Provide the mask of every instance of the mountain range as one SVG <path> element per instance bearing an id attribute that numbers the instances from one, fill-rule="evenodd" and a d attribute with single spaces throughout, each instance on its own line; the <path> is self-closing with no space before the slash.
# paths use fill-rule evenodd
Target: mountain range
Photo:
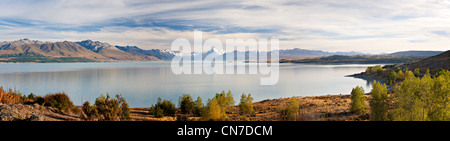
<path id="1" fill-rule="evenodd" d="M 23 60 L 33 62 L 44 62 L 49 59 L 59 58 L 59 60 L 69 58 L 74 61 L 80 60 L 89 61 L 149 61 L 170 60 L 175 56 L 181 54 L 178 52 L 174 52 L 170 50 L 154 49 L 147 50 L 134 46 L 124 46 L 112 45 L 108 43 L 97 41 L 88 40 L 72 42 L 73 41 L 51 42 L 45 42 L 27 39 L 21 39 L 14 41 L 8 41 L 0 42 L 0 62 L 22 62 Z M 295 48 L 296 49 L 279 50 L 279 58 L 289 59 L 298 58 L 310 58 L 337 55 L 372 55 L 359 52 L 329 52 L 318 50 L 311 50 Z M 407 51 L 405 52 L 398 52 L 387 55 L 398 56 L 432 56 L 441 53 L 440 51 Z M 217 50 L 214 48 L 205 52 L 192 52 L 190 56 L 203 55 L 203 59 L 207 55 L 213 54 L 225 57 L 227 53 Z M 234 51 L 235 54 L 244 54 L 245 58 L 234 58 L 237 59 L 247 60 L 250 53 L 259 53 L 254 51 L 245 51 L 247 52 Z"/>

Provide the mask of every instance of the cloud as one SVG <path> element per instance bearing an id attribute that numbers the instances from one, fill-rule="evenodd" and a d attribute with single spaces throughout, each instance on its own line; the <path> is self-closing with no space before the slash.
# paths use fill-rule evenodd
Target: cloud
<path id="1" fill-rule="evenodd" d="M 158 48 L 165 49 L 169 48 L 172 41 L 178 38 L 192 39 L 194 30 L 201 30 L 204 34 L 203 38 L 233 39 L 240 38 L 279 38 L 281 49 L 294 48 L 317 49 L 329 51 L 356 51 L 376 53 L 404 50 L 448 50 L 450 26 L 450 1 L 434 0 L 400 0 L 396 1 L 388 0 L 371 1 L 367 0 L 347 0 L 343 1 L 321 0 L 284 0 L 208 1 L 199 0 L 191 1 L 182 1 L 170 0 L 166 1 L 130 0 L 111 0 L 107 2 L 99 0 L 28 0 L 22 1 L 4 0 L 0 6 L 0 38 L 7 40 L 15 40 L 22 38 L 57 41 L 64 40 L 78 40 L 89 39 L 102 41 L 120 45 L 136 45 L 143 48 Z"/>

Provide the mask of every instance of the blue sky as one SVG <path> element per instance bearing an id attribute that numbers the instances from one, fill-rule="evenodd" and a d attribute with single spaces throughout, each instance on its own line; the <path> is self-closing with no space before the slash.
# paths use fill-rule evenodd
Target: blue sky
<path id="1" fill-rule="evenodd" d="M 198 0 L 190 1 L 168 0 L 164 1 L 138 0 L 0 0 L 0 41 L 17 40 L 23 38 L 46 41 L 76 41 L 88 39 L 101 41 L 116 45 L 135 45 L 145 49 L 157 48 L 162 49 L 169 49 L 173 40 L 180 38 L 192 39 L 194 30 L 203 31 L 203 40 L 214 38 L 222 40 L 229 39 L 247 39 L 276 38 L 280 39 L 280 49 L 300 48 L 330 51 L 357 51 L 371 53 L 393 52 L 403 50 L 450 50 L 450 1 L 440 0 L 343 0 L 336 1 L 332 0 L 243 0 L 217 1 L 213 0 L 203 1 Z"/>

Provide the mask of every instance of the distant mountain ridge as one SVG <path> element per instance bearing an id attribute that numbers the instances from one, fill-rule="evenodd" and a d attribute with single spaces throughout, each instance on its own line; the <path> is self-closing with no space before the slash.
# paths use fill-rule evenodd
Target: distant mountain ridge
<path id="1" fill-rule="evenodd" d="M 114 46 L 120 50 L 130 53 L 134 55 L 142 55 L 151 56 L 155 57 L 160 60 L 171 60 L 176 54 L 176 53 L 169 50 L 163 50 L 157 49 L 145 50 L 140 48 L 136 46 Z"/>
<path id="2" fill-rule="evenodd" d="M 153 56 L 134 54 L 118 49 L 118 48 L 107 43 L 103 43 L 98 41 L 87 40 L 76 42 L 67 41 L 57 42 L 43 42 L 34 40 L 24 39 L 20 39 L 22 40 L 0 42 L 0 61 L 7 61 L 11 59 L 24 58 L 30 58 L 34 57 L 34 60 L 41 62 L 43 60 L 41 59 L 70 57 L 75 58 L 82 58 L 94 61 L 122 61 L 126 60 L 145 61 L 150 61 L 161 60 Z M 34 62 L 33 59 L 23 59 L 25 60 Z"/>
<path id="3" fill-rule="evenodd" d="M 279 58 L 284 59 L 310 58 L 319 57 L 329 56 L 336 55 L 367 55 L 369 54 L 358 52 L 353 52 L 355 51 L 349 52 L 338 52 L 332 53 L 334 52 L 329 52 L 318 50 L 311 50 L 295 48 L 294 49 L 280 50 L 279 51 Z"/>
<path id="4" fill-rule="evenodd" d="M 21 60 L 44 62 L 43 59 L 54 58 L 64 58 L 71 57 L 71 60 L 80 60 L 103 61 L 145 61 L 170 60 L 177 55 L 183 55 L 179 52 L 174 52 L 170 50 L 152 49 L 148 50 L 142 49 L 136 46 L 120 46 L 98 41 L 87 40 L 79 41 L 44 42 L 35 40 L 24 39 L 13 41 L 8 41 L 0 42 L 0 62 L 4 62 L 13 59 L 27 58 Z M 371 54 L 356 52 L 329 52 L 318 50 L 312 50 L 296 48 L 294 49 L 279 50 L 279 59 L 290 59 L 313 58 L 337 55 L 373 55 Z M 244 51 L 222 52 L 224 51 L 213 48 L 211 50 L 203 52 L 193 52 L 187 55 L 191 56 L 202 55 L 202 59 L 208 56 L 222 56 L 224 59 L 230 52 L 235 54 L 234 60 L 254 60 L 258 58 L 249 58 L 250 54 L 269 53 L 271 52 Z M 436 55 L 443 52 L 435 51 L 404 51 L 384 55 L 399 56 L 420 56 L 424 57 Z M 246 58 L 238 57 L 240 56 L 244 56 Z"/>
<path id="5" fill-rule="evenodd" d="M 17 41 L 6 41 L 0 43 L 0 56 L 4 57 L 1 59 L 8 59 L 5 57 L 12 56 L 20 57 L 27 56 L 40 56 L 63 57 L 77 57 L 89 59 L 94 60 L 105 60 L 105 61 L 109 60 L 107 56 L 104 56 L 91 51 L 88 49 L 77 44 L 73 42 L 66 42 L 68 41 L 60 42 L 48 42 L 34 41 L 27 39 L 22 39 Z"/>

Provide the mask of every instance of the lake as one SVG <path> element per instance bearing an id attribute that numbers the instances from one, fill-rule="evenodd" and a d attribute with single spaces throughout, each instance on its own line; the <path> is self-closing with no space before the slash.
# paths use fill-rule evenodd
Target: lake
<path id="1" fill-rule="evenodd" d="M 189 93 L 196 99 L 199 95 L 205 103 L 208 98 L 212 98 L 216 93 L 231 90 L 237 105 L 242 93 L 251 94 L 255 102 L 267 99 L 285 98 L 295 96 L 309 96 L 345 94 L 349 94 L 354 86 L 362 86 L 365 90 L 367 94 L 371 89 L 370 82 L 361 79 L 344 76 L 365 71 L 367 66 L 373 66 L 374 64 L 366 65 L 362 64 L 354 65 L 325 65 L 293 64 L 287 63 L 279 65 L 279 82 L 275 85 L 260 85 L 261 74 L 218 74 L 210 75 L 206 74 L 176 75 L 171 70 L 170 62 L 113 62 L 111 63 L 0 63 L 0 86 L 16 89 L 25 94 L 33 93 L 37 95 L 44 95 L 48 93 L 66 92 L 76 106 L 87 100 L 93 103 L 99 95 L 109 93 L 112 97 L 116 94 L 122 94 L 130 104 L 131 107 L 149 107 L 156 102 L 158 97 L 178 103 L 178 99 L 182 94 Z"/>

